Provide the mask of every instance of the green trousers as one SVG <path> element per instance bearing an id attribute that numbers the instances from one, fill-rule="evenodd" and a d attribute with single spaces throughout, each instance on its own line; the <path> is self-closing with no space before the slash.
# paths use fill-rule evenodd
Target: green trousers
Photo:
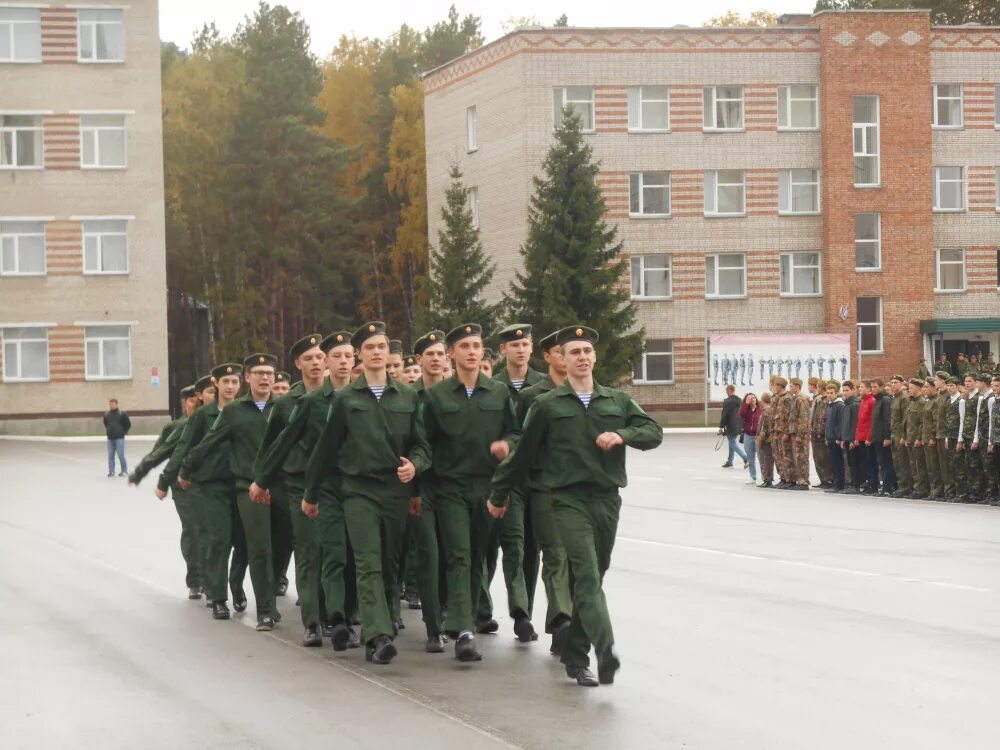
<path id="1" fill-rule="evenodd" d="M 528 616 L 531 617 L 533 611 L 538 578 L 541 567 L 541 549 L 532 518 L 531 498 L 529 494 L 525 491 L 525 508 L 523 570 L 528 606 Z"/>
<path id="2" fill-rule="evenodd" d="M 344 504 L 331 492 L 323 490 L 320 497 L 319 514 L 315 521 L 319 543 L 319 579 L 323 602 L 322 611 L 324 623 L 334 625 L 345 623 L 350 624 L 358 608 L 357 575 L 354 554 L 349 540 Z"/>
<path id="3" fill-rule="evenodd" d="M 414 555 L 412 563 L 413 573 L 416 579 L 416 587 L 421 597 L 421 613 L 428 638 L 440 635 L 444 628 L 441 603 L 439 542 L 437 513 L 431 493 L 422 488 L 421 512 L 419 516 L 409 516 L 406 523 L 414 528 L 411 544 Z"/>
<path id="4" fill-rule="evenodd" d="M 486 558 L 487 575 L 482 579 L 482 589 L 477 610 L 477 620 L 491 619 L 493 612 L 492 600 L 489 589 L 496 572 L 499 560 L 499 554 L 502 549 L 502 565 L 507 593 L 508 612 L 511 618 L 516 619 L 529 616 L 530 606 L 526 585 L 524 569 L 525 525 L 525 498 L 520 492 L 512 492 L 510 496 L 510 504 L 504 516 L 493 523 L 487 543 Z"/>
<path id="5" fill-rule="evenodd" d="M 953 440 L 948 442 L 950 443 L 949 455 L 950 463 L 950 469 L 954 485 L 954 494 L 959 497 L 968 493 L 965 468 L 965 451 L 960 452 L 956 450 L 956 444 Z"/>
<path id="6" fill-rule="evenodd" d="M 295 585 L 299 599 L 301 620 L 305 628 L 321 625 L 319 596 L 320 586 L 320 547 L 318 521 L 308 518 L 301 510 L 301 501 L 304 494 L 304 487 L 300 477 L 287 476 L 284 485 L 290 515 L 295 565 Z"/>
<path id="7" fill-rule="evenodd" d="M 483 592 L 486 569 L 485 559 L 493 519 L 485 508 L 490 492 L 489 480 L 474 483 L 440 482 L 433 494 L 441 540 L 441 547 L 446 560 L 448 605 L 444 625 L 445 632 L 458 633 L 473 630 L 475 609 Z"/>
<path id="8" fill-rule="evenodd" d="M 408 513 L 409 499 L 405 497 L 390 497 L 377 500 L 360 496 L 348 496 L 343 499 L 343 509 L 350 540 L 354 550 L 357 572 L 358 600 L 362 623 L 362 639 L 367 644 L 380 635 L 394 637 L 391 599 L 398 605 L 397 581 L 401 542 Z M 324 511 L 324 504 L 320 503 L 320 517 Z M 328 596 L 327 607 L 331 606 Z"/>
<path id="9" fill-rule="evenodd" d="M 929 489 L 925 456 L 923 448 L 917 448 L 911 446 L 908 450 L 910 462 L 910 467 L 913 486 L 913 492 L 919 496 L 925 496 L 929 494 Z"/>
<path id="10" fill-rule="evenodd" d="M 551 633 L 554 625 L 559 621 L 571 618 L 573 610 L 570 585 L 569 566 L 565 549 L 560 538 L 553 509 L 552 498 L 548 493 L 535 491 L 530 494 L 528 505 L 530 520 L 528 527 L 532 529 L 541 553 L 541 576 L 547 599 L 545 622 L 545 631 Z"/>
<path id="11" fill-rule="evenodd" d="M 997 497 L 1000 492 L 1000 476 L 998 476 L 998 457 L 1000 457 L 1000 448 L 994 447 L 994 453 L 985 452 L 983 458 L 984 463 L 985 485 L 985 496 L 990 498 Z"/>
<path id="12" fill-rule="evenodd" d="M 983 462 L 982 457 L 985 452 L 984 448 L 980 447 L 974 450 L 967 447 L 965 454 L 966 484 L 968 494 L 972 497 L 979 498 L 983 496 Z"/>
<path id="13" fill-rule="evenodd" d="M 292 555 L 294 542 L 293 525 L 288 490 L 284 481 L 278 481 L 270 488 L 272 500 L 270 507 L 271 512 L 272 554 L 274 577 L 276 585 L 280 582 L 287 586 L 288 581 L 287 574 Z"/>
<path id="14" fill-rule="evenodd" d="M 227 567 L 232 549 L 233 559 L 229 574 L 229 586 L 241 587 L 246 564 L 246 551 L 242 525 L 235 509 L 235 491 L 231 481 L 212 481 L 197 484 L 197 495 L 203 521 L 205 564 L 204 583 L 206 598 L 210 601 L 227 601 Z"/>
<path id="15" fill-rule="evenodd" d="M 272 549 L 271 526 L 271 509 L 269 505 L 252 502 L 246 490 L 240 488 L 237 495 L 237 508 L 244 528 L 250 576 L 255 598 L 258 619 L 276 616 L 275 587 Z"/>
<path id="16" fill-rule="evenodd" d="M 418 592 L 417 573 L 417 537 L 420 527 L 419 517 L 410 515 L 407 519 L 402 542 L 400 573 L 400 594 L 404 591 Z"/>
<path id="17" fill-rule="evenodd" d="M 908 494 L 913 492 L 913 477 L 910 456 L 908 447 L 899 445 L 899 439 L 894 437 L 892 445 L 892 451 L 893 465 L 896 472 L 899 491 L 903 493 Z"/>
<path id="18" fill-rule="evenodd" d="M 589 652 L 592 643 L 599 660 L 614 644 L 614 637 L 603 586 L 603 578 L 609 567 L 617 530 L 621 501 L 618 494 L 584 497 L 556 492 L 553 496 L 553 507 L 556 527 L 565 547 L 573 582 L 573 613 L 569 633 L 561 655 L 562 664 L 572 667 L 589 666 Z"/>
<path id="19" fill-rule="evenodd" d="M 955 492 L 955 485 L 952 470 L 951 450 L 947 447 L 945 438 L 939 438 L 936 445 L 938 454 L 938 463 L 942 478 L 943 491 L 945 495 L 953 495 Z"/>
<path id="20" fill-rule="evenodd" d="M 181 551 L 186 567 L 185 581 L 189 588 L 203 586 L 204 554 L 204 534 L 201 528 L 202 524 L 201 515 L 197 507 L 198 498 L 193 490 L 185 490 L 176 485 L 170 489 L 175 508 L 181 523 L 181 532 L 180 543 Z"/>
<path id="21" fill-rule="evenodd" d="M 925 444 L 923 447 L 929 491 L 930 495 L 935 496 L 943 494 L 944 490 L 943 478 L 938 460 L 938 449 L 935 441 L 935 445 Z"/>

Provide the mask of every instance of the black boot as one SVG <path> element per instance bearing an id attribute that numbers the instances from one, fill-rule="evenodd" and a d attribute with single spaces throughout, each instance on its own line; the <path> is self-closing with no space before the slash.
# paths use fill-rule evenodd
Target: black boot
<path id="1" fill-rule="evenodd" d="M 230 619 L 230 611 L 225 601 L 216 601 L 212 603 L 212 618 L 218 620 L 226 620 Z"/>
<path id="2" fill-rule="evenodd" d="M 303 647 L 318 647 L 322 646 L 322 638 L 319 627 L 316 625 L 310 625 L 305 630 L 302 642 Z"/>

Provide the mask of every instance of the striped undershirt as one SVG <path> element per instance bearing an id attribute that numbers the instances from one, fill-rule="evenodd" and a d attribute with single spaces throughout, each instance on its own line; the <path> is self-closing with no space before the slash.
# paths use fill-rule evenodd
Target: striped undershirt
<path id="1" fill-rule="evenodd" d="M 476 387 L 470 387 L 466 386 L 465 388 L 468 398 L 471 399 L 473 395 L 475 388 Z"/>
<path id="2" fill-rule="evenodd" d="M 591 400 L 592 394 L 591 392 L 584 393 L 576 392 L 576 394 L 579 398 L 585 407 L 585 408 L 589 408 L 589 404 Z"/>
<path id="3" fill-rule="evenodd" d="M 511 380 L 511 384 L 515 390 L 520 391 L 523 386 L 525 381 L 523 380 Z"/>
<path id="4" fill-rule="evenodd" d="M 386 386 L 382 385 L 369 385 L 369 388 L 378 401 L 380 401 Z"/>
<path id="5" fill-rule="evenodd" d="M 267 402 L 265 401 L 254 401 L 254 403 L 258 409 L 262 412 L 266 409 L 265 408 Z"/>

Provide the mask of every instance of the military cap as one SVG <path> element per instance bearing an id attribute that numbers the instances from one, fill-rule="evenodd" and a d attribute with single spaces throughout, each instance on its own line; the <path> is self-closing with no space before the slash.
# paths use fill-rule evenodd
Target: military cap
<path id="1" fill-rule="evenodd" d="M 433 345 L 440 343 L 445 343 L 446 335 L 443 331 L 435 329 L 426 333 L 417 340 L 414 345 L 414 353 L 419 356 L 428 348 Z"/>
<path id="2" fill-rule="evenodd" d="M 821 380 L 817 377 L 810 377 L 807 381 L 809 385 L 814 386 L 818 386 Z"/>
<path id="3" fill-rule="evenodd" d="M 956 376 L 952 376 L 948 378 L 948 384 L 960 385 L 962 381 Z"/>
<path id="4" fill-rule="evenodd" d="M 925 385 L 924 381 L 918 378 L 914 378 L 909 381 L 910 384 L 915 385 L 918 387 L 922 387 Z"/>
<path id="5" fill-rule="evenodd" d="M 775 376 L 772 380 L 773 383 L 781 387 L 785 387 L 788 385 L 788 381 L 784 377 L 780 376 Z"/>
<path id="6" fill-rule="evenodd" d="M 789 384 L 795 385 L 801 388 L 803 382 L 800 378 L 796 377 L 794 377 L 789 380 Z"/>
<path id="7" fill-rule="evenodd" d="M 596 344 L 599 339 L 599 335 L 597 331 L 591 328 L 580 325 L 562 328 L 556 334 L 556 342 L 561 345 L 571 341 L 582 340 L 587 341 L 592 344 Z"/>
<path id="8" fill-rule="evenodd" d="M 321 334 L 317 333 L 312 333 L 302 338 L 293 345 L 290 350 L 290 355 L 293 360 L 297 358 L 310 349 L 320 345 L 322 338 Z"/>
<path id="9" fill-rule="evenodd" d="M 401 340 L 391 339 L 389 342 L 389 352 L 392 354 L 403 354 L 403 348 Z"/>
<path id="10" fill-rule="evenodd" d="M 500 330 L 497 334 L 498 339 L 502 342 L 509 342 L 522 339 L 529 338 L 532 332 L 532 328 L 531 324 L 514 323 Z"/>
<path id="11" fill-rule="evenodd" d="M 462 339 L 473 336 L 482 336 L 482 329 L 480 325 L 473 323 L 465 323 L 454 328 L 448 333 L 445 340 L 448 347 L 452 347 L 456 343 Z"/>
<path id="12" fill-rule="evenodd" d="M 213 376 L 210 374 L 201 377 L 195 382 L 194 387 L 196 392 L 201 392 L 213 384 Z"/>
<path id="13" fill-rule="evenodd" d="M 322 339 L 320 343 L 320 348 L 324 353 L 328 353 L 332 349 L 344 345 L 351 345 L 352 333 L 345 331 L 337 331 Z"/>
<path id="14" fill-rule="evenodd" d="M 496 357 L 496 353 L 493 349 L 486 347 L 488 348 L 484 348 L 484 353 L 483 357 L 487 360 L 494 360 Z"/>
<path id="15" fill-rule="evenodd" d="M 553 331 L 538 342 L 538 345 L 541 351 L 548 351 L 553 347 L 558 345 L 557 338 L 558 331 Z"/>
<path id="16" fill-rule="evenodd" d="M 244 359 L 243 365 L 244 370 L 248 372 L 255 367 L 260 366 L 269 366 L 277 370 L 278 362 L 276 356 L 266 353 L 262 353 L 258 352 L 250 355 Z"/>
<path id="17" fill-rule="evenodd" d="M 935 378 L 941 379 L 947 381 L 950 376 L 949 373 L 942 371 L 937 371 L 935 374 Z"/>
<path id="18" fill-rule="evenodd" d="M 213 382 L 216 382 L 223 377 L 229 375 L 234 375 L 238 376 L 242 374 L 243 366 L 236 363 L 226 363 L 217 366 L 211 370 L 211 375 Z"/>
<path id="19" fill-rule="evenodd" d="M 977 382 L 981 382 L 986 384 L 990 383 L 991 375 L 986 373 L 979 373 L 974 375 L 974 377 Z"/>
<path id="20" fill-rule="evenodd" d="M 386 330 L 385 323 L 381 321 L 371 321 L 358 328 L 351 337 L 351 344 L 359 351 L 364 342 L 370 338 L 377 335 L 386 335 Z"/>
<path id="21" fill-rule="evenodd" d="M 291 377 L 289 373 L 282 371 L 277 371 L 275 378 L 276 382 L 284 382 L 291 383 Z"/>
<path id="22" fill-rule="evenodd" d="M 183 399 L 191 398 L 197 396 L 197 393 L 195 385 L 188 385 L 180 390 L 180 397 Z"/>
<path id="23" fill-rule="evenodd" d="M 419 365 L 419 362 L 416 355 L 412 354 L 404 356 L 404 368 Z"/>
<path id="24" fill-rule="evenodd" d="M 907 379 L 901 375 L 897 374 L 895 374 L 891 376 L 890 380 L 894 380 L 903 383 L 907 382 Z"/>

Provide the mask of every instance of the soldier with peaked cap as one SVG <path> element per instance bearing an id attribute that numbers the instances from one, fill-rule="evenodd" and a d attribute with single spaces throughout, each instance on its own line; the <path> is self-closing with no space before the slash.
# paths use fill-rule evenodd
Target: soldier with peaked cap
<path id="1" fill-rule="evenodd" d="M 397 653 L 390 598 L 395 598 L 402 536 L 408 512 L 419 510 L 411 501 L 411 481 L 430 464 L 430 455 L 418 411 L 418 396 L 413 389 L 389 377 L 386 371 L 389 343 L 383 322 L 369 322 L 356 331 L 351 342 L 363 362 L 363 370 L 358 379 L 337 393 L 326 425 L 307 465 L 303 512 L 309 517 L 321 516 L 331 499 L 323 496 L 322 487 L 329 475 L 336 477 L 338 497 L 331 502 L 341 502 L 355 554 L 359 602 L 367 660 L 377 664 L 388 664 Z"/>
<path id="2" fill-rule="evenodd" d="M 481 659 L 472 633 L 476 599 L 481 594 L 487 544 L 492 521 L 485 507 L 494 470 L 515 445 L 519 434 L 513 403 L 507 386 L 484 376 L 480 371 L 483 349 L 481 326 L 468 322 L 450 331 L 446 338 L 448 355 L 455 363 L 455 375 L 433 386 L 426 395 L 423 407 L 424 421 L 433 457 L 433 476 L 429 477 L 441 534 L 442 550 L 447 560 L 448 602 L 445 629 L 457 636 L 454 655 L 461 661 L 477 661 Z M 534 631 L 528 616 L 528 604 L 522 576 L 520 589 L 511 604 L 516 636 L 526 642 Z"/>
<path id="3" fill-rule="evenodd" d="M 568 675 L 583 687 L 612 683 L 621 664 L 614 650 L 614 637 L 602 584 L 614 545 L 621 502 L 619 491 L 627 482 L 625 467 L 625 445 L 647 451 L 660 445 L 663 438 L 662 429 L 625 392 L 599 385 L 593 378 L 598 332 L 583 326 L 573 326 L 560 330 L 556 338 L 566 362 L 567 380 L 549 393 L 537 397 L 527 414 L 520 443 L 495 474 L 488 509 L 494 517 L 502 516 L 510 490 L 524 482 L 541 452 L 541 480 L 551 493 L 556 524 L 568 557 L 573 584 L 573 616 L 561 657 Z M 598 659 L 598 678 L 589 671 L 589 654 L 592 643 Z"/>
<path id="4" fill-rule="evenodd" d="M 272 386 L 272 393 L 274 398 L 277 399 L 288 394 L 292 386 L 290 373 L 279 371 L 275 375 L 275 380 Z"/>
<path id="5" fill-rule="evenodd" d="M 276 605 L 272 537 L 272 519 L 269 496 L 262 503 L 250 497 L 249 488 L 253 481 L 254 461 L 267 428 L 267 420 L 274 405 L 271 390 L 278 360 L 272 354 L 258 353 L 246 358 L 243 363 L 243 375 L 249 387 L 247 392 L 224 409 L 208 434 L 189 454 L 185 462 L 185 472 L 196 472 L 211 454 L 220 452 L 228 457 L 233 479 L 238 511 L 245 532 L 250 575 L 256 601 L 258 631 L 271 631 L 280 617 Z"/>
<path id="6" fill-rule="evenodd" d="M 809 449 L 811 440 L 810 425 L 810 411 L 811 403 L 809 399 L 801 390 L 803 383 L 800 378 L 794 377 L 789 380 L 791 400 L 788 423 L 790 457 L 792 465 L 792 476 L 790 480 L 794 483 L 790 489 L 805 491 L 809 490 Z"/>
<path id="7" fill-rule="evenodd" d="M 790 393 L 786 390 L 788 382 L 782 375 L 771 378 L 771 388 L 773 395 L 772 407 L 774 414 L 770 439 L 775 464 L 780 482 L 775 487 L 782 489 L 791 489 L 795 484 L 792 471 L 791 446 L 789 427 L 789 421 L 792 398 Z"/>
<path id="8" fill-rule="evenodd" d="M 890 423 L 892 446 L 892 460 L 897 480 L 897 490 L 892 493 L 892 497 L 902 497 L 911 495 L 913 491 L 913 482 L 912 465 L 910 457 L 910 449 L 906 439 L 906 416 L 910 403 L 906 381 L 902 375 L 895 374 L 890 378 L 890 388 L 893 395 L 890 411 L 891 418 Z"/>
<path id="9" fill-rule="evenodd" d="M 925 454 L 923 450 L 923 420 L 925 408 L 925 400 L 923 394 L 924 381 L 914 378 L 908 382 L 908 394 L 909 402 L 907 408 L 905 422 L 905 444 L 909 450 L 911 473 L 913 480 L 913 491 L 911 497 L 915 499 L 926 499 L 929 492 Z"/>

